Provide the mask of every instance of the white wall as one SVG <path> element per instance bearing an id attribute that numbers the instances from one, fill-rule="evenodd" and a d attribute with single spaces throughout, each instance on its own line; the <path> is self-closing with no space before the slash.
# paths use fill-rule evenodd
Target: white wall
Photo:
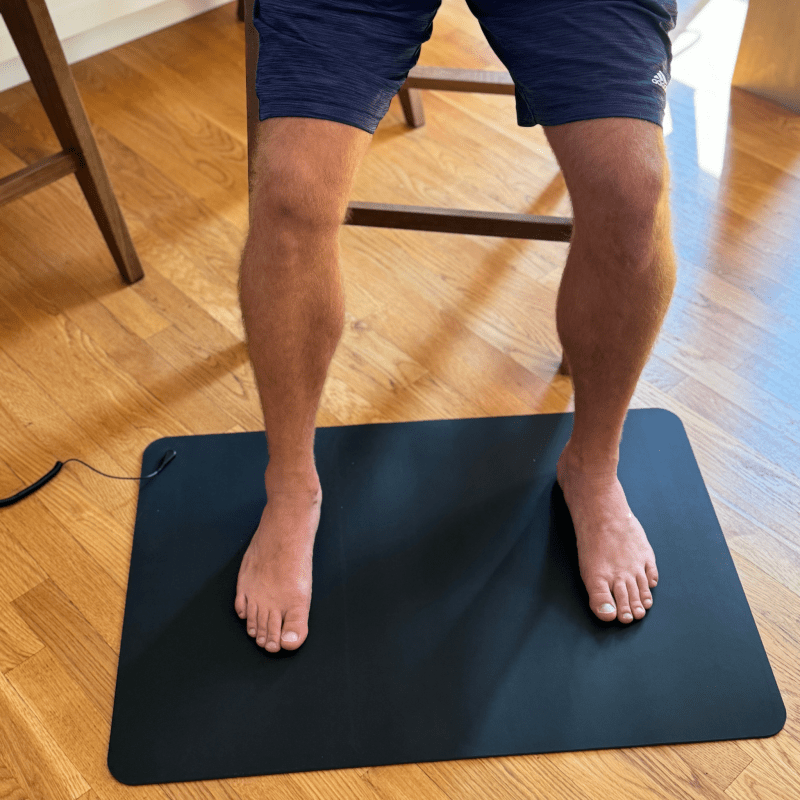
<path id="1" fill-rule="evenodd" d="M 236 5 L 229 0 L 45 0 L 67 60 L 71 64 L 160 30 L 225 4 L 231 4 L 230 14 L 236 16 Z M 0 14 L 0 91 L 25 83 L 30 79 Z"/>

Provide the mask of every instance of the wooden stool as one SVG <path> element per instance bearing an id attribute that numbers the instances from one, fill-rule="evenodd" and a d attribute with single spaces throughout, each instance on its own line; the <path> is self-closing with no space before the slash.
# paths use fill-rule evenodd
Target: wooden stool
<path id="1" fill-rule="evenodd" d="M 71 72 L 44 0 L 0 0 L 0 11 L 63 150 L 0 180 L 0 206 L 73 173 L 74 172 L 124 281 L 130 284 L 143 278 L 143 271 L 113 190 Z"/>

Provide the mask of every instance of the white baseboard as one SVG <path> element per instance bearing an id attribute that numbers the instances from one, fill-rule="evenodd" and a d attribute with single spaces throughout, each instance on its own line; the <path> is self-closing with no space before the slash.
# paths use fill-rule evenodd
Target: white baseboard
<path id="1" fill-rule="evenodd" d="M 71 64 L 173 25 L 225 4 L 232 4 L 231 14 L 235 14 L 236 6 L 229 0 L 45 0 L 67 60 Z M 0 92 L 29 81 L 29 77 L 6 26 L 0 15 Z"/>

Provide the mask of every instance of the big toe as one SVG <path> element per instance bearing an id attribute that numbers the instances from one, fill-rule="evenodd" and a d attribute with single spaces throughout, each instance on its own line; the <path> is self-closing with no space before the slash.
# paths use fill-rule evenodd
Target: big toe
<path id="1" fill-rule="evenodd" d="M 281 647 L 288 650 L 295 650 L 301 646 L 307 638 L 308 632 L 308 609 L 301 607 L 293 607 L 287 613 L 283 622 L 281 638 Z"/>
<path id="2" fill-rule="evenodd" d="M 245 593 L 241 590 L 237 592 L 234 604 L 234 608 L 238 616 L 242 619 L 246 618 L 247 610 L 247 603 Z"/>
<path id="3" fill-rule="evenodd" d="M 608 584 L 604 584 L 593 589 L 590 593 L 590 607 L 599 619 L 608 622 L 612 621 L 617 616 L 617 609 L 615 601 Z"/>

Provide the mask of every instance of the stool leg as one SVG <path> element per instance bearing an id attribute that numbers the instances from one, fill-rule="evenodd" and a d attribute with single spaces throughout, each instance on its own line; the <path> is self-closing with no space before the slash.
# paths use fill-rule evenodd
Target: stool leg
<path id="1" fill-rule="evenodd" d="M 122 277 L 128 284 L 143 278 L 143 271 L 109 179 L 86 113 L 44 0 L 3 0 L 0 4 L 0 11 L 55 132 L 65 152 L 74 153 L 78 164 L 75 174 Z"/>
<path id="2" fill-rule="evenodd" d="M 422 102 L 421 91 L 418 89 L 409 89 L 407 80 L 401 87 L 398 93 L 407 125 L 416 128 L 423 126 L 425 122 L 424 108 Z"/>
<path id="3" fill-rule="evenodd" d="M 254 165 L 260 127 L 259 114 L 260 107 L 255 87 L 255 83 L 259 50 L 259 37 L 253 21 L 253 8 L 254 0 L 243 0 L 244 8 L 246 72 L 246 99 L 248 150 L 248 185 L 249 221 L 252 228 L 252 217 L 253 207 L 252 200 L 254 176 Z"/>

